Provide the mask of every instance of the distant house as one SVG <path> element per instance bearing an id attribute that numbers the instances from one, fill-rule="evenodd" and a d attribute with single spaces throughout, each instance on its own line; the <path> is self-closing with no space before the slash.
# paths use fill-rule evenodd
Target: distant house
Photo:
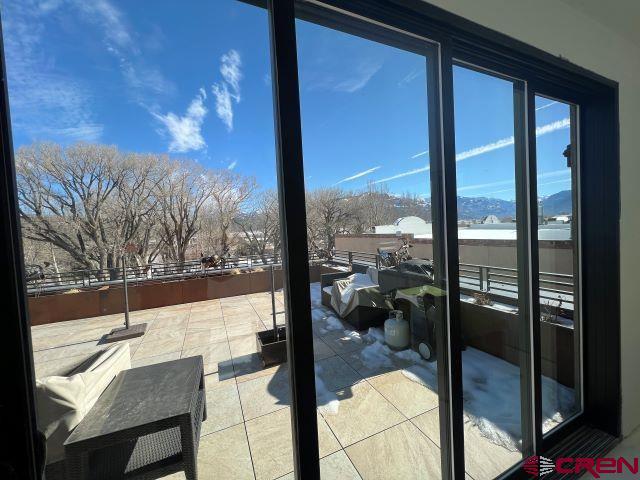
<path id="1" fill-rule="evenodd" d="M 384 225 L 374 226 L 374 234 L 409 234 L 420 235 L 431 234 L 432 230 L 432 225 L 421 218 L 416 216 L 408 216 L 406 217 L 402 217 L 398 219 L 391 225 Z"/>

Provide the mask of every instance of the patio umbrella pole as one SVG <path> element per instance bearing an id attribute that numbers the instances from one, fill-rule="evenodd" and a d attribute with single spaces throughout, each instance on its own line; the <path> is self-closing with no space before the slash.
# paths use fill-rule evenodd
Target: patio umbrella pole
<path id="1" fill-rule="evenodd" d="M 126 264 L 126 255 L 122 255 L 123 275 L 123 285 L 124 291 L 125 323 L 125 329 L 129 330 L 130 326 L 129 313 L 128 289 L 127 277 Z"/>
<path id="2" fill-rule="evenodd" d="M 126 254 L 122 254 L 123 283 L 125 324 L 124 328 L 114 328 L 109 335 L 104 336 L 104 342 L 107 343 L 139 337 L 145 334 L 147 326 L 146 323 L 137 324 L 133 326 L 130 325 L 129 310 L 128 287 L 126 263 Z M 125 246 L 129 250 L 133 250 L 133 246 Z"/>

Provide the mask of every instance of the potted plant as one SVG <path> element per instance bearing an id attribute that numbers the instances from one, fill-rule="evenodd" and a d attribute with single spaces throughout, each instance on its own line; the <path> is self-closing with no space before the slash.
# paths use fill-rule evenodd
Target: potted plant
<path id="1" fill-rule="evenodd" d="M 261 356 L 263 364 L 265 367 L 286 362 L 287 358 L 286 341 L 286 326 L 277 326 L 277 313 L 283 312 L 276 312 L 274 271 L 273 266 L 270 267 L 271 279 L 271 289 L 272 315 L 273 329 L 263 331 L 256 333 L 258 353 Z"/>

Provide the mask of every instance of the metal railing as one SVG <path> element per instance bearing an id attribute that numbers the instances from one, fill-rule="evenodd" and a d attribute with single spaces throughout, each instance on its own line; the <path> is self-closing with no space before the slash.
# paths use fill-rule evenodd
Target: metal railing
<path id="1" fill-rule="evenodd" d="M 207 267 L 198 259 L 181 263 L 161 263 L 138 266 L 126 266 L 127 281 L 134 284 L 150 280 L 163 281 L 228 274 L 237 269 L 248 271 L 263 267 L 282 265 L 280 255 L 244 256 L 225 259 L 222 265 Z M 28 293 L 34 295 L 68 290 L 76 288 L 94 288 L 103 286 L 120 284 L 123 280 L 123 271 L 121 267 L 109 269 L 83 270 L 55 273 L 46 273 L 42 277 L 28 282 L 27 287 Z M 460 263 L 460 286 L 473 291 L 484 292 L 511 298 L 517 298 L 517 270 L 512 268 Z M 541 272 L 539 277 L 541 302 L 555 302 L 560 297 L 566 306 L 573 306 L 573 275 L 547 272 Z M 310 262 L 324 261 L 337 265 L 350 266 L 356 264 L 380 268 L 381 262 L 380 256 L 375 253 L 334 250 L 328 258 L 324 258 L 310 251 Z"/>
<path id="2" fill-rule="evenodd" d="M 180 263 L 157 263 L 145 265 L 131 265 L 126 267 L 126 276 L 128 283 L 136 284 L 140 282 L 153 280 L 160 281 L 176 280 L 206 276 L 212 276 L 228 274 L 237 269 L 245 271 L 266 267 L 281 265 L 281 259 L 279 255 L 270 254 L 261 256 L 257 255 L 227 258 L 217 266 L 206 266 L 199 260 L 193 260 Z M 66 272 L 48 272 L 27 281 L 27 293 L 33 295 L 65 291 L 76 288 L 82 289 L 121 284 L 125 273 L 122 267 L 115 267 L 106 269 L 91 269 Z M 322 260 L 317 254 L 309 252 L 310 261 L 314 262 Z"/>
<path id="3" fill-rule="evenodd" d="M 518 284 L 517 269 L 511 268 L 463 263 L 459 263 L 460 286 L 473 291 L 483 292 L 517 299 L 517 290 Z M 548 272 L 540 272 L 539 280 L 540 288 L 539 294 L 541 302 L 555 302 L 561 297 L 564 307 L 573 308 L 573 294 L 574 284 L 572 275 Z M 359 252 L 335 251 L 331 259 L 331 262 L 346 265 L 357 263 L 368 266 L 380 267 L 380 259 L 379 254 Z"/>

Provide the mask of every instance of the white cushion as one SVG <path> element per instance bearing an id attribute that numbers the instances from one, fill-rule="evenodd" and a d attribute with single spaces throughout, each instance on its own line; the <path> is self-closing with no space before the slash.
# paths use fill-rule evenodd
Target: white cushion
<path id="1" fill-rule="evenodd" d="M 51 376 L 36 380 L 36 399 L 37 421 L 39 430 L 43 432 L 47 440 L 47 464 L 62 460 L 64 456 L 64 442 L 73 430 L 92 408 L 100 396 L 119 372 L 131 368 L 131 358 L 129 344 L 125 343 L 108 348 L 101 354 L 83 371 L 67 377 L 63 376 Z"/>

